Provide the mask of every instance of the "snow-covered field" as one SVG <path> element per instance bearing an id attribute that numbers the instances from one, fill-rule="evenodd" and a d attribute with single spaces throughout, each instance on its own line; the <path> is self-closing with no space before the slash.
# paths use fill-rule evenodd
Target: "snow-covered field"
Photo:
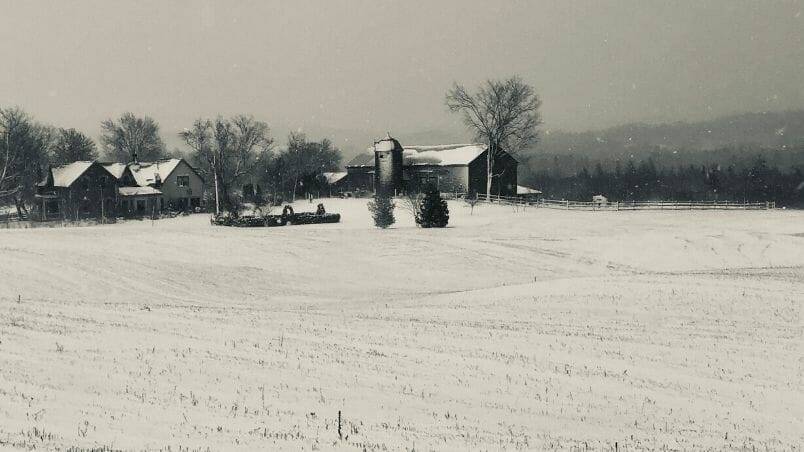
<path id="1" fill-rule="evenodd" d="M 0 447 L 228 450 L 388 450 L 611 449 L 689 449 L 800 450 L 804 441 L 804 350 L 801 308 L 804 297 L 804 212 L 574 212 L 478 205 L 471 216 L 466 205 L 451 202 L 450 229 L 417 230 L 406 213 L 397 209 L 398 223 L 390 230 L 373 229 L 363 200 L 324 200 L 327 210 L 344 214 L 341 224 L 249 229 L 212 227 L 205 215 L 92 227 L 0 230 Z M 299 203 L 295 210 L 314 210 L 315 204 Z M 338 411 L 342 413 L 342 440 L 337 431 Z"/>

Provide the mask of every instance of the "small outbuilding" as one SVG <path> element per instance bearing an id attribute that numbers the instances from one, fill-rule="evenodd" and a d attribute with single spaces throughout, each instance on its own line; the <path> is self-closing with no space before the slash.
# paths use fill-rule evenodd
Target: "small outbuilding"
<path id="1" fill-rule="evenodd" d="M 329 196 L 332 196 L 334 194 L 338 194 L 348 190 L 346 183 L 347 172 L 323 172 L 321 176 L 325 185 L 329 192 Z"/>
<path id="2" fill-rule="evenodd" d="M 594 195 L 592 200 L 593 204 L 597 207 L 602 207 L 608 205 L 608 198 L 602 195 Z"/>

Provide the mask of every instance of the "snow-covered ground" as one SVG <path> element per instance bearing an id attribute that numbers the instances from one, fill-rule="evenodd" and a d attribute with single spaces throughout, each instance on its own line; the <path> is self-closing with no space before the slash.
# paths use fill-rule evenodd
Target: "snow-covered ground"
<path id="1" fill-rule="evenodd" d="M 406 212 L 397 209 L 398 224 L 386 231 L 373 228 L 363 200 L 323 200 L 328 211 L 344 215 L 340 224 L 248 229 L 212 227 L 205 215 L 91 227 L 0 230 L 0 446 L 32 448 L 109 447 L 126 449 L 297 450 L 460 450 L 621 448 L 800 450 L 804 437 L 804 351 L 801 307 L 804 296 L 804 211 L 584 212 L 478 205 L 472 215 L 463 203 L 452 203 L 449 229 L 417 230 Z M 297 203 L 295 211 L 314 210 L 317 201 Z M 337 433 L 338 411 L 342 413 L 342 440 Z"/>

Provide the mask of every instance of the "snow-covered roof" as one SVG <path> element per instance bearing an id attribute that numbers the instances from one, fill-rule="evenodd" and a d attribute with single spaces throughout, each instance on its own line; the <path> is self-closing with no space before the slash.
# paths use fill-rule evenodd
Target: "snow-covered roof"
<path id="1" fill-rule="evenodd" d="M 486 150 L 487 146 L 482 144 L 455 144 L 451 145 L 425 146 L 404 146 L 403 157 L 403 164 L 408 165 L 440 165 L 444 166 L 455 165 L 467 165 L 479 156 Z"/>
<path id="2" fill-rule="evenodd" d="M 517 194 L 520 195 L 537 194 L 541 194 L 543 193 L 539 190 L 534 189 L 529 187 L 518 185 L 517 186 Z"/>
<path id="3" fill-rule="evenodd" d="M 119 196 L 140 196 L 161 195 L 163 192 L 155 188 L 146 186 L 144 187 L 119 187 Z"/>
<path id="4" fill-rule="evenodd" d="M 103 167 L 108 171 L 117 179 L 121 178 L 126 167 L 126 164 L 114 162 L 115 163 L 102 163 Z"/>
<path id="5" fill-rule="evenodd" d="M 363 153 L 357 155 L 346 164 L 347 167 L 374 167 L 375 160 L 373 152 L 369 152 Z"/>
<path id="6" fill-rule="evenodd" d="M 324 172 L 322 174 L 326 180 L 327 184 L 332 184 L 336 183 L 342 179 L 347 176 L 348 172 Z"/>
<path id="7" fill-rule="evenodd" d="M 437 165 L 441 166 L 460 165 L 467 165 L 481 155 L 488 147 L 483 144 L 452 144 L 450 145 L 444 145 L 426 146 L 412 145 L 403 147 L 403 165 Z M 349 167 L 374 167 L 374 157 L 373 153 L 363 153 L 354 157 L 346 166 Z"/>
<path id="8" fill-rule="evenodd" d="M 137 184 L 141 186 L 147 186 L 156 183 L 156 176 L 159 175 L 160 180 L 164 181 L 176 167 L 180 163 L 181 159 L 173 158 L 168 159 L 163 159 L 152 162 L 146 162 L 130 163 L 128 166 L 132 173 Z"/>
<path id="9" fill-rule="evenodd" d="M 53 185 L 56 187 L 69 187 L 85 172 L 89 169 L 94 162 L 92 161 L 77 161 L 69 164 L 51 168 L 51 170 L 53 177 Z"/>

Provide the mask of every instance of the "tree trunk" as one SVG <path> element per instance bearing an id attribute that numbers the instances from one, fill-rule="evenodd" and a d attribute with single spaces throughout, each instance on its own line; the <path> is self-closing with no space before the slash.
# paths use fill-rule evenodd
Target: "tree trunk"
<path id="1" fill-rule="evenodd" d="M 216 215 L 220 215 L 219 191 L 218 182 L 218 177 L 217 170 L 213 170 L 214 175 L 215 195 L 215 209 Z"/>
<path id="2" fill-rule="evenodd" d="M 18 217 L 21 221 L 24 217 L 26 211 L 22 202 L 17 196 L 14 196 L 14 203 L 17 211 Z"/>
<path id="3" fill-rule="evenodd" d="M 490 141 L 487 152 L 487 170 L 486 193 L 486 202 L 490 201 L 491 197 L 491 193 L 493 174 L 493 147 Z"/>

